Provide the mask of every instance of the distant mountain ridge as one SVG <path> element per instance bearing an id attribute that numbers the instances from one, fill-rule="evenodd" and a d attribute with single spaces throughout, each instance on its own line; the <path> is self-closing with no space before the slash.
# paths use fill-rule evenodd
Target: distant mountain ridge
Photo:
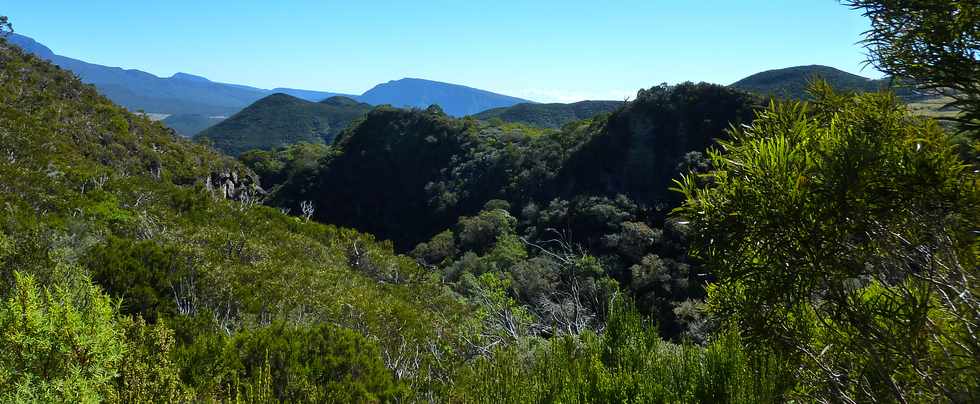
<path id="1" fill-rule="evenodd" d="M 802 99 L 807 98 L 806 90 L 809 82 L 815 78 L 820 78 L 826 81 L 834 88 L 840 91 L 869 92 L 877 91 L 890 87 L 888 79 L 872 79 L 843 71 L 832 67 L 820 65 L 806 65 L 763 71 L 744 78 L 730 85 L 730 87 L 756 94 L 776 96 L 781 98 Z"/>
<path id="2" fill-rule="evenodd" d="M 531 102 L 527 100 L 460 85 L 415 78 L 403 78 L 378 85 L 361 95 L 358 100 L 374 105 L 389 104 L 396 107 L 407 107 L 424 108 L 434 104 L 438 105 L 449 115 L 458 117 L 478 113 L 489 109 Z"/>
<path id="3" fill-rule="evenodd" d="M 388 104 L 399 107 L 427 107 L 432 104 L 437 104 L 450 115 L 461 116 L 477 113 L 487 109 L 507 106 L 530 101 L 465 86 L 428 80 L 406 78 L 378 85 L 359 96 L 330 92 L 288 88 L 263 89 L 250 86 L 215 82 L 201 76 L 180 72 L 170 77 L 159 77 L 144 71 L 99 65 L 55 54 L 52 50 L 31 38 L 13 33 L 7 40 L 25 50 L 74 73 L 85 83 L 92 84 L 105 96 L 132 111 L 142 110 L 149 113 L 173 115 L 163 123 L 182 122 L 174 128 L 186 135 L 194 135 L 186 132 L 204 129 L 200 125 L 205 125 L 221 116 L 230 116 L 262 98 L 272 94 L 281 93 L 309 101 L 319 101 L 335 96 L 344 96 L 374 105 Z"/>
<path id="4" fill-rule="evenodd" d="M 274 91 L 247 86 L 214 82 L 204 77 L 186 73 L 177 73 L 170 77 L 159 77 L 144 71 L 99 65 L 55 54 L 47 47 L 30 38 L 17 34 L 11 34 L 7 40 L 23 49 L 74 73 L 84 82 L 95 85 L 99 91 L 114 101 L 132 111 L 142 110 L 147 112 L 166 114 L 198 114 L 208 116 L 225 116 L 233 114 L 242 108 Z M 317 101 L 338 94 L 327 92 L 317 92 L 306 90 L 298 90 L 301 95 Z"/>
<path id="5" fill-rule="evenodd" d="M 248 150 L 257 149 L 268 150 L 301 142 L 312 143 L 330 143 L 339 132 L 348 127 L 350 123 L 368 113 L 373 107 L 347 97 L 337 96 L 331 97 L 319 102 L 312 102 L 283 93 L 277 93 L 263 98 L 223 121 L 200 132 L 194 139 L 207 140 L 216 148 L 230 155 L 238 155 Z"/>
<path id="6" fill-rule="evenodd" d="M 278 87 L 271 90 L 242 85 L 215 82 L 201 76 L 180 71 L 169 77 L 159 77 L 143 71 L 94 64 L 56 54 L 46 46 L 26 36 L 12 33 L 7 40 L 25 50 L 75 73 L 83 82 L 95 85 L 99 92 L 131 111 L 141 110 L 164 118 L 162 122 L 184 136 L 192 136 L 271 94 L 283 94 L 311 102 L 339 96 L 373 105 L 388 104 L 397 107 L 425 108 L 433 104 L 439 105 L 446 114 L 457 117 L 472 115 L 479 119 L 499 118 L 506 122 L 522 122 L 541 127 L 556 128 L 572 121 L 589 118 L 599 113 L 614 111 L 621 101 L 585 101 L 569 104 L 539 104 L 523 99 L 465 86 L 416 78 L 405 78 L 380 84 L 360 95 L 348 95 L 331 92 Z M 874 80 L 826 66 L 810 65 L 770 70 L 754 74 L 734 83 L 729 87 L 757 94 L 796 99 L 806 99 L 806 87 L 811 78 L 818 77 L 828 81 L 835 89 L 847 91 L 876 91 L 890 86 L 889 78 Z M 912 100 L 918 96 L 908 89 L 894 88 L 905 99 Z"/>
<path id="7" fill-rule="evenodd" d="M 507 107 L 495 108 L 478 113 L 472 116 L 481 120 L 487 120 L 498 118 L 505 122 L 518 122 L 546 128 L 559 128 L 570 122 L 591 118 L 599 114 L 615 111 L 625 104 L 621 101 L 594 101 L 588 100 L 568 104 L 558 103 L 522 103 Z"/>

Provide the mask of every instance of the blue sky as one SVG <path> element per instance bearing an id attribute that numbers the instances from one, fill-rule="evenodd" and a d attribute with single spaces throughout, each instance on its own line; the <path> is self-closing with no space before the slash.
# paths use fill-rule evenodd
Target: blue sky
<path id="1" fill-rule="evenodd" d="M 727 84 L 761 70 L 808 64 L 822 64 L 870 77 L 881 77 L 872 67 L 863 68 L 864 52 L 856 43 L 868 26 L 866 19 L 834 0 L 514 1 L 228 1 L 208 0 L 186 1 L 5 1 L 0 4 L 0 14 L 9 16 L 17 32 L 34 38 L 57 53 L 95 63 L 143 70 L 165 77 L 181 70 L 219 81 L 269 88 L 288 87 L 359 94 L 376 84 L 409 76 L 456 83 L 544 102 L 589 99 L 621 99 L 660 82 L 705 81 Z"/>

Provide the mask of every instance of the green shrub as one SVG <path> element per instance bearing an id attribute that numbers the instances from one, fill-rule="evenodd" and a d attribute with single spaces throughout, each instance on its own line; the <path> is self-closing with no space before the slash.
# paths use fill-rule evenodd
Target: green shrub
<path id="1" fill-rule="evenodd" d="M 162 320 L 153 325 L 146 324 L 139 316 L 134 321 L 125 321 L 125 334 L 127 345 L 125 356 L 118 367 L 115 385 L 119 401 L 129 403 L 145 403 L 149 402 L 166 403 L 180 402 L 189 399 L 186 386 L 182 383 L 177 366 L 172 357 L 175 344 L 174 333 Z"/>
<path id="2" fill-rule="evenodd" d="M 126 314 L 139 315 L 153 323 L 160 316 L 171 317 L 177 314 L 177 309 L 173 294 L 174 285 L 178 284 L 180 278 L 188 275 L 190 271 L 187 267 L 187 259 L 173 247 L 163 247 L 152 241 L 137 241 L 115 237 L 109 237 L 105 244 L 94 247 L 84 258 L 83 262 L 92 272 L 93 280 L 105 288 L 111 295 L 122 298 L 122 312 Z"/>
<path id="3" fill-rule="evenodd" d="M 0 304 L 0 370 L 0 402 L 91 402 L 108 401 L 117 398 L 113 385 L 116 370 L 126 356 L 125 332 L 114 311 L 114 304 L 93 285 L 83 282 L 72 286 L 62 285 L 40 287 L 31 276 L 15 273 L 16 283 L 5 301 Z"/>
<path id="4" fill-rule="evenodd" d="M 326 324 L 306 325 L 290 325 L 283 322 L 276 322 L 269 325 L 239 332 L 230 337 L 218 335 L 202 336 L 189 348 L 178 354 L 184 361 L 194 362 L 189 366 L 199 370 L 190 375 L 192 384 L 200 387 L 197 393 L 199 399 L 212 398 L 242 400 L 248 402 L 270 399 L 288 402 L 371 402 L 390 401 L 406 393 L 404 386 L 394 380 L 392 372 L 383 365 L 377 344 L 350 330 Z"/>
<path id="5" fill-rule="evenodd" d="M 582 403 L 600 402 L 677 403 L 729 402 L 754 403 L 779 401 L 785 375 L 774 356 L 764 351 L 748 352 L 735 333 L 725 334 L 704 347 L 690 344 L 674 344 L 661 340 L 655 327 L 621 301 L 611 311 L 605 332 L 598 334 L 590 332 L 547 340 L 528 339 L 519 344 L 495 350 L 490 356 L 475 360 L 460 371 L 448 395 L 450 399 L 465 402 L 540 403 L 545 402 Z"/>
<path id="6" fill-rule="evenodd" d="M 704 175 L 686 177 L 679 187 L 688 200 L 678 213 L 690 221 L 692 250 L 715 271 L 719 281 L 709 288 L 709 303 L 718 317 L 736 322 L 753 343 L 772 347 L 799 361 L 800 394 L 808 399 L 835 401 L 890 399 L 898 401 L 976 401 L 980 394 L 980 341 L 971 329 L 980 319 L 977 298 L 977 225 L 980 221 L 980 193 L 976 176 L 956 155 L 947 134 L 933 121 L 915 117 L 891 94 L 842 95 L 834 93 L 826 84 L 817 83 L 812 103 L 775 104 L 760 114 L 753 125 L 734 130 L 733 139 L 709 154 L 715 169 Z"/>

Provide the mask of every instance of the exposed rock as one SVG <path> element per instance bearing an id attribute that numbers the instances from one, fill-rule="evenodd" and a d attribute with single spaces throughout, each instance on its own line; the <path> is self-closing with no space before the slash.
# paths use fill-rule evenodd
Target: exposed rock
<path id="1" fill-rule="evenodd" d="M 257 176 L 252 172 L 240 173 L 236 170 L 226 169 L 225 170 L 213 171 L 206 179 L 206 188 L 213 194 L 223 198 L 237 201 L 241 201 L 247 197 L 253 197 L 257 195 L 266 195 L 267 193 L 260 185 Z"/>

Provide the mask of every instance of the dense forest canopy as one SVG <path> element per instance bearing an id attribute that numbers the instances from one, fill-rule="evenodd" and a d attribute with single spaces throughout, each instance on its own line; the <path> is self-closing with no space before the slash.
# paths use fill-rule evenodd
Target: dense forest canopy
<path id="1" fill-rule="evenodd" d="M 507 200 L 515 214 L 549 204 L 558 197 L 571 198 L 590 196 L 614 198 L 621 194 L 648 208 L 678 198 L 667 189 L 679 165 L 689 164 L 717 138 L 723 138 L 728 125 L 750 122 L 756 101 L 750 96 L 718 85 L 685 83 L 675 86 L 660 86 L 641 91 L 636 99 L 609 115 L 571 123 L 558 130 L 534 128 L 518 124 L 484 122 L 447 117 L 436 106 L 425 110 L 375 109 L 363 121 L 340 135 L 334 145 L 336 153 L 324 159 L 316 173 L 290 177 L 272 197 L 274 204 L 297 211 L 304 200 L 318 205 L 314 217 L 321 221 L 354 227 L 394 241 L 397 246 L 406 249 L 448 227 L 458 216 L 475 214 L 491 199 Z"/>
<path id="2" fill-rule="evenodd" d="M 239 126 L 220 152 L 115 105 L 69 73 L 0 39 L 0 370 L 0 402 L 973 402 L 980 400 L 980 282 L 980 182 L 977 177 L 977 134 L 969 103 L 977 96 L 975 76 L 949 73 L 977 66 L 958 56 L 975 54 L 977 14 L 960 2 L 881 1 L 847 2 L 874 19 L 867 43 L 872 62 L 932 90 L 955 89 L 963 111 L 950 126 L 916 115 L 888 88 L 870 92 L 836 91 L 834 83 L 811 79 L 803 99 L 762 98 L 734 87 L 692 82 L 654 86 L 602 113 L 565 119 L 563 109 L 509 107 L 494 118 L 452 117 L 435 105 L 425 109 L 373 108 L 342 97 L 314 103 L 282 95 L 270 96 L 265 104 L 310 112 L 299 122 L 272 107 L 257 114 L 270 128 L 244 118 L 224 121 Z M 349 126 L 316 114 L 326 109 L 349 120 Z M 2 16 L 0 34 L 14 28 Z M 954 23 L 929 34 L 946 17 Z"/>

